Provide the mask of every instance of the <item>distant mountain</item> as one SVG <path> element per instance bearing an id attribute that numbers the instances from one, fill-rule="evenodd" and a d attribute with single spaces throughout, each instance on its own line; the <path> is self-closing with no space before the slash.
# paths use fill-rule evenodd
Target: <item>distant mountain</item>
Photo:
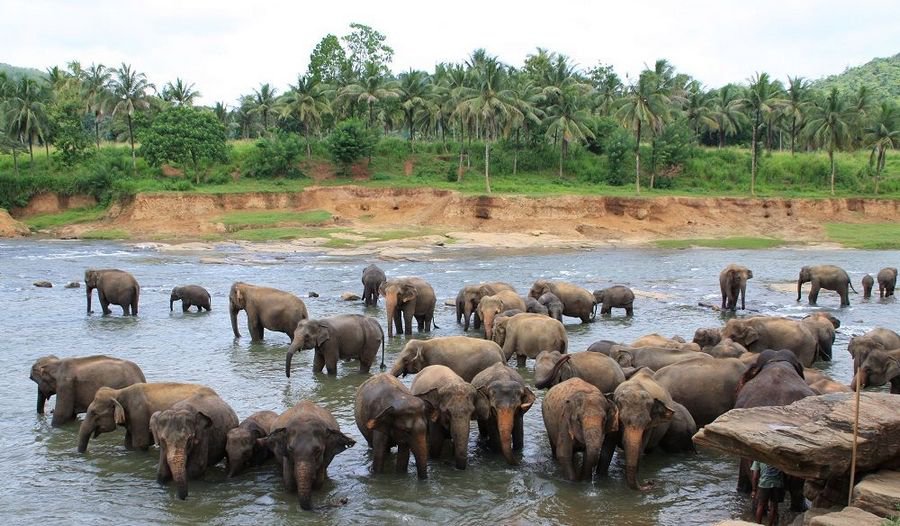
<path id="1" fill-rule="evenodd" d="M 12 79 L 18 79 L 24 76 L 36 79 L 43 79 L 47 77 L 46 73 L 37 69 L 31 68 L 13 66 L 5 63 L 0 63 L 0 72 L 4 72 Z"/>
<path id="2" fill-rule="evenodd" d="M 845 94 L 855 92 L 862 85 L 868 85 L 874 98 L 880 100 L 890 98 L 900 102 L 900 52 L 892 57 L 876 58 L 863 65 L 845 69 L 843 73 L 826 77 L 813 82 L 814 87 L 829 90 L 834 85 Z"/>

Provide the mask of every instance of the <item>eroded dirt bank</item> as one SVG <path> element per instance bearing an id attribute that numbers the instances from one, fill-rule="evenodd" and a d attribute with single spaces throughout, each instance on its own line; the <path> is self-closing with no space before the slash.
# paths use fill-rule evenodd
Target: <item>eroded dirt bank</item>
<path id="1" fill-rule="evenodd" d="M 900 201 L 885 199 L 760 199 L 738 198 L 557 196 L 536 198 L 517 196 L 469 196 L 450 191 L 422 189 L 381 189 L 350 186 L 312 187 L 294 193 L 191 194 L 141 194 L 128 201 L 112 206 L 103 221 L 64 227 L 53 233 L 60 237 L 78 237 L 81 233 L 98 229 L 124 230 L 133 239 L 197 240 L 227 231 L 221 218 L 230 212 L 246 210 L 326 210 L 335 217 L 323 226 L 338 226 L 362 233 L 388 229 L 423 229 L 435 234 L 446 234 L 458 241 L 488 246 L 506 246 L 518 239 L 537 245 L 560 243 L 573 244 L 642 243 L 665 238 L 708 238 L 742 236 L 775 237 L 794 241 L 823 242 L 823 222 L 891 222 L 900 217 Z M 40 211 L 47 212 L 48 198 L 43 197 Z M 29 215 L 31 207 L 19 211 L 19 216 Z"/>

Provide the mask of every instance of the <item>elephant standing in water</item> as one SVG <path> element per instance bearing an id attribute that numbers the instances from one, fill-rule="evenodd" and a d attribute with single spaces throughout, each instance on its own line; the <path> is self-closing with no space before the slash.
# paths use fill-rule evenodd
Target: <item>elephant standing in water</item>
<path id="1" fill-rule="evenodd" d="M 493 328 L 495 319 L 504 312 L 513 309 L 525 312 L 526 308 L 525 302 L 516 292 L 507 290 L 502 290 L 495 294 L 482 297 L 477 308 L 477 314 L 484 323 L 485 337 L 489 340 L 493 339 Z"/>
<path id="2" fill-rule="evenodd" d="M 508 283 L 500 282 L 490 282 L 464 286 L 459 292 L 456 299 L 456 315 L 457 323 L 464 322 L 464 332 L 469 330 L 470 318 L 475 329 L 480 329 L 481 325 L 481 320 L 476 312 L 481 299 L 485 296 L 491 296 L 503 290 L 515 291 L 514 287 Z M 472 314 L 476 313 L 473 320 Z"/>
<path id="3" fill-rule="evenodd" d="M 465 469 L 467 465 L 467 452 L 470 430 L 470 421 L 476 418 L 475 405 L 476 389 L 445 365 L 431 365 L 421 370 L 416 376 L 411 387 L 412 393 L 430 404 L 439 414 L 437 421 L 428 424 L 429 453 L 430 457 L 439 457 L 445 440 L 448 437 L 452 442 L 456 468 Z"/>
<path id="4" fill-rule="evenodd" d="M 867 299 L 871 298 L 873 286 L 874 286 L 874 279 L 869 273 L 862 277 L 861 283 L 863 290 L 863 298 Z"/>
<path id="5" fill-rule="evenodd" d="M 360 372 L 364 374 L 368 372 L 376 357 L 380 345 L 382 350 L 382 360 L 381 367 L 384 368 L 384 334 L 378 321 L 374 318 L 357 314 L 345 314 L 317 320 L 306 319 L 299 322 L 296 327 L 291 345 L 287 353 L 285 368 L 286 376 L 290 378 L 291 360 L 298 349 L 315 349 L 313 371 L 317 373 L 326 368 L 329 375 L 337 374 L 337 360 L 360 359 Z"/>
<path id="6" fill-rule="evenodd" d="M 721 309 L 735 311 L 736 309 L 738 296 L 740 296 L 741 306 L 741 310 L 745 310 L 745 298 L 747 281 L 753 277 L 752 271 L 744 266 L 734 264 L 730 264 L 721 271 L 719 276 L 720 288 L 722 299 Z"/>
<path id="7" fill-rule="evenodd" d="M 184 286 L 178 286 L 173 288 L 170 295 L 170 312 L 172 311 L 174 302 L 179 300 L 182 301 L 182 311 L 187 313 L 191 306 L 197 306 L 197 312 L 204 310 L 211 311 L 211 297 L 208 291 L 203 287 L 196 285 L 186 285 Z"/>
<path id="8" fill-rule="evenodd" d="M 272 288 L 257 286 L 241 282 L 237 282 L 232 285 L 229 296 L 231 322 L 235 339 L 241 336 L 237 326 L 237 315 L 242 310 L 246 310 L 248 326 L 252 341 L 262 341 L 264 334 L 264 329 L 283 333 L 292 339 L 295 329 L 300 321 L 308 318 L 308 313 L 305 305 L 301 299 L 291 293 Z"/>
<path id="9" fill-rule="evenodd" d="M 802 286 L 804 283 L 811 282 L 811 287 L 808 298 L 809 304 L 815 305 L 820 289 L 832 290 L 837 292 L 841 299 L 840 306 L 850 306 L 848 289 L 856 292 L 846 271 L 839 267 L 832 265 L 819 265 L 817 266 L 805 266 L 801 268 L 799 275 L 797 287 L 798 294 L 797 301 L 801 300 Z"/>
<path id="10" fill-rule="evenodd" d="M 598 388 L 603 393 L 613 392 L 618 385 L 625 381 L 625 376 L 620 366 L 610 356 L 597 352 L 582 352 L 570 354 L 562 354 L 556 351 L 542 351 L 535 359 L 534 375 L 535 387 L 539 389 L 548 388 L 571 378 L 579 378 Z"/>
<path id="11" fill-rule="evenodd" d="M 363 297 L 366 306 L 373 306 L 377 305 L 379 290 L 381 286 L 387 279 L 384 271 L 374 264 L 371 264 L 363 269 L 361 280 L 364 286 Z"/>
<path id="12" fill-rule="evenodd" d="M 136 316 L 138 312 L 138 304 L 140 292 L 140 286 L 132 274 L 118 269 L 87 269 L 84 275 L 84 279 L 86 287 L 87 313 L 91 315 L 92 291 L 97 288 L 100 303 L 104 315 L 110 315 L 109 305 L 113 304 L 121 306 L 123 310 L 123 315 L 131 315 Z"/>
<path id="13" fill-rule="evenodd" d="M 502 363 L 498 363 L 484 370 L 474 377 L 471 382 L 478 392 L 476 399 L 476 411 L 478 415 L 479 434 L 482 440 L 486 440 L 491 449 L 502 453 L 508 464 L 517 465 L 518 461 L 513 455 L 513 451 L 520 451 L 524 446 L 524 430 L 523 417 L 536 400 L 534 393 L 527 387 L 524 380 L 516 370 Z"/>
<path id="14" fill-rule="evenodd" d="M 247 465 L 260 465 L 271 456 L 271 451 L 264 446 L 259 444 L 258 440 L 267 436 L 272 428 L 272 425 L 279 415 L 273 411 L 258 411 L 241 421 L 239 426 L 228 431 L 226 442 L 226 460 L 229 478 L 236 475 Z"/>
<path id="15" fill-rule="evenodd" d="M 415 316 L 419 332 L 430 331 L 433 323 L 436 300 L 435 292 L 431 285 L 423 279 L 416 277 L 406 277 L 388 280 L 381 285 L 379 292 L 385 299 L 385 304 L 387 319 L 388 337 L 393 337 L 393 328 L 396 327 L 397 334 L 412 335 L 412 321 Z M 434 328 L 439 328 L 435 323 Z"/>
<path id="16" fill-rule="evenodd" d="M 877 275 L 877 279 L 879 287 L 879 294 L 881 298 L 890 297 L 894 295 L 898 272 L 898 268 L 888 267 L 880 270 Z"/>
<path id="17" fill-rule="evenodd" d="M 390 371 L 391 375 L 398 376 L 409 374 L 416 374 L 426 367 L 432 365 L 443 365 L 448 367 L 467 382 L 471 382 L 476 375 L 493 364 L 505 362 L 503 353 L 499 345 L 492 341 L 462 336 L 451 336 L 422 340 L 415 339 L 408 341 L 397 357 Z"/>
<path id="18" fill-rule="evenodd" d="M 611 315 L 612 308 L 621 308 L 625 310 L 628 317 L 633 316 L 633 304 L 635 296 L 631 289 L 622 285 L 617 285 L 604 289 L 600 289 L 593 291 L 593 295 L 597 304 L 602 304 L 601 315 L 606 316 Z"/>
<path id="19" fill-rule="evenodd" d="M 591 292 L 579 286 L 566 282 L 540 279 L 535 281 L 529 292 L 530 296 L 540 301 L 541 296 L 549 292 L 557 296 L 563 305 L 563 315 L 580 318 L 584 324 L 593 321 L 595 312 L 595 298 Z"/>

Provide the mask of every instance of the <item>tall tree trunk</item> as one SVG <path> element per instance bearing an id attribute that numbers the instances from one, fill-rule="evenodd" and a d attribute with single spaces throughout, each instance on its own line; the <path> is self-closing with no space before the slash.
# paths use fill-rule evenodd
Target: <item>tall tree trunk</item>
<path id="1" fill-rule="evenodd" d="M 642 121 L 638 120 L 636 130 L 636 144 L 635 149 L 636 171 L 636 177 L 635 181 L 636 187 L 636 193 L 640 194 L 640 148 L 641 126 L 641 122 Z"/>
<path id="2" fill-rule="evenodd" d="M 100 116 L 95 113 L 95 134 L 96 146 L 99 151 L 100 146 L 99 125 L 99 117 Z"/>
<path id="3" fill-rule="evenodd" d="M 306 142 L 307 158 L 311 160 L 311 149 L 309 135 L 309 130 L 307 125 L 304 125 L 304 129 Z"/>
<path id="4" fill-rule="evenodd" d="M 725 145 L 725 131 L 720 128 L 718 132 L 718 137 L 719 141 L 718 142 L 718 147 L 722 149 Z"/>
<path id="5" fill-rule="evenodd" d="M 489 195 L 491 192 L 489 175 L 490 153 L 490 143 L 487 139 L 485 142 L 485 177 L 486 191 Z"/>
<path id="6" fill-rule="evenodd" d="M 517 176 L 517 162 L 518 158 L 519 144 L 520 131 L 518 128 L 516 131 L 516 135 L 514 155 L 513 172 L 513 176 Z"/>
<path id="7" fill-rule="evenodd" d="M 829 149 L 829 158 L 831 166 L 830 189 L 832 196 L 835 195 L 835 191 L 834 187 L 835 181 L 835 165 L 833 153 L 833 145 Z"/>
<path id="8" fill-rule="evenodd" d="M 759 123 L 759 112 L 757 109 L 755 124 L 752 133 L 751 158 L 751 195 L 755 197 L 755 183 L 757 168 L 757 138 Z"/>
<path id="9" fill-rule="evenodd" d="M 47 159 L 49 160 L 49 143 L 45 140 L 44 142 L 46 158 Z"/>
<path id="10" fill-rule="evenodd" d="M 795 152 L 795 147 L 796 125 L 796 116 L 792 116 L 791 131 L 790 150 L 792 157 Z"/>
<path id="11" fill-rule="evenodd" d="M 132 119 L 130 115 L 131 114 L 127 114 L 127 120 L 129 132 L 129 136 L 131 148 L 133 169 L 133 173 L 136 173 L 136 159 L 134 142 L 133 127 Z"/>
<path id="12" fill-rule="evenodd" d="M 30 164 L 32 171 L 33 169 L 33 164 L 34 166 L 33 157 L 33 140 L 31 136 L 29 134 L 29 138 L 28 140 L 29 148 Z"/>
<path id="13" fill-rule="evenodd" d="M 17 151 L 15 147 L 15 145 L 12 150 L 13 157 L 14 161 L 14 170 L 16 177 L 19 177 L 19 170 L 17 156 Z M 876 180 L 876 194 L 877 192 L 877 178 Z"/>

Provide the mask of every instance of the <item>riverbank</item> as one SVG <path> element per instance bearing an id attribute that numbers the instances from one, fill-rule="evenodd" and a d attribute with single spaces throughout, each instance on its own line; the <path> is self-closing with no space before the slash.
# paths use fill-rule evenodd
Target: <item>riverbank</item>
<path id="1" fill-rule="evenodd" d="M 822 199 L 706 197 L 638 197 L 565 195 L 542 197 L 508 195 L 475 196 L 447 190 L 416 188 L 376 188 L 346 185 L 342 186 L 311 186 L 296 192 L 257 192 L 213 194 L 181 192 L 142 193 L 101 210 L 88 198 L 39 194 L 26 207 L 12 210 L 13 217 L 30 225 L 38 236 L 66 239 L 121 239 L 137 242 L 176 243 L 202 247 L 224 242 L 245 243 L 265 241 L 278 246 L 279 251 L 325 250 L 340 253 L 429 253 L 451 247 L 475 247 L 521 249 L 553 249 L 651 245 L 667 239 L 672 246 L 728 246 L 723 240 L 739 238 L 731 248 L 776 246 L 786 244 L 826 244 L 843 239 L 831 239 L 829 225 L 852 225 L 889 226 L 900 214 L 900 201 L 889 199 L 844 198 Z"/>

